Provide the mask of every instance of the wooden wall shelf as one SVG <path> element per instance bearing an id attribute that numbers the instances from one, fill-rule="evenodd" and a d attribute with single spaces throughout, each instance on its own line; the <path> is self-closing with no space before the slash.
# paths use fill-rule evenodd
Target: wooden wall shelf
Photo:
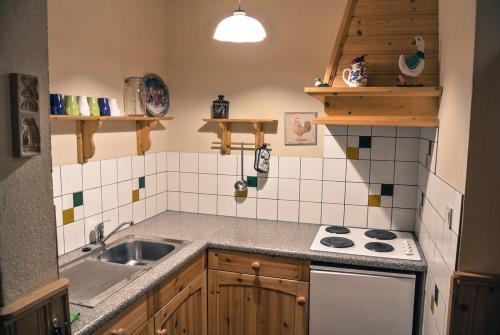
<path id="1" fill-rule="evenodd" d="M 258 147 L 264 145 L 264 132 L 262 128 L 263 124 L 270 124 L 278 121 L 277 120 L 267 119 L 214 119 L 204 118 L 203 121 L 209 123 L 218 123 L 221 131 L 221 154 L 231 154 L 231 123 L 245 123 L 252 124 L 255 131 L 255 147 Z"/>
<path id="2" fill-rule="evenodd" d="M 80 116 L 58 115 L 50 115 L 50 119 L 54 120 L 75 121 L 76 123 L 77 147 L 77 159 L 80 164 L 86 163 L 89 159 L 93 157 L 95 153 L 95 145 L 93 139 L 93 135 L 101 126 L 103 122 L 115 122 L 132 121 L 136 123 L 137 153 L 139 155 L 143 155 L 151 148 L 150 131 L 157 125 L 158 121 L 166 121 L 171 120 L 175 117 L 168 116 L 160 117 L 124 116 Z"/>
<path id="3" fill-rule="evenodd" d="M 339 31 L 335 40 L 333 51 L 323 79 L 330 87 L 306 87 L 304 91 L 324 104 L 326 114 L 315 119 L 315 123 L 324 124 L 426 126 L 435 127 L 439 125 L 438 115 L 439 105 L 442 89 L 439 85 L 438 12 L 438 0 L 427 0 L 422 2 L 406 1 L 396 1 L 348 0 Z M 401 74 L 398 61 L 401 54 L 409 56 L 416 52 L 416 46 L 412 44 L 414 36 L 422 36 L 425 40 L 425 66 L 423 72 L 411 82 L 425 85 L 420 87 L 398 87 L 397 77 Z M 347 87 L 342 78 L 343 68 L 349 68 L 352 59 L 364 54 L 367 65 L 368 84 L 373 86 L 354 88 Z"/>

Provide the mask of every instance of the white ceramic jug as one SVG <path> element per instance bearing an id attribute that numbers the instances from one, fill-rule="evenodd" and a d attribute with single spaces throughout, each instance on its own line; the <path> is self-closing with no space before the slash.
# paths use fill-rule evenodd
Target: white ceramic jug
<path id="1" fill-rule="evenodd" d="M 80 112 L 80 115 L 85 116 L 90 116 L 90 110 L 88 102 L 86 96 L 78 96 L 78 98 L 77 99 Z"/>
<path id="2" fill-rule="evenodd" d="M 113 98 L 109 100 L 109 104 L 111 112 L 111 116 L 121 116 L 121 112 L 118 106 L 117 99 Z"/>

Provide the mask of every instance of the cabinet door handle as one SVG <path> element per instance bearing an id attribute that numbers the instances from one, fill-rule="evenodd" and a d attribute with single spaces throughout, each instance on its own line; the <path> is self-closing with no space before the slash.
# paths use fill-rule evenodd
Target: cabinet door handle
<path id="1" fill-rule="evenodd" d="M 297 299 L 297 303 L 300 305 L 303 305 L 307 302 L 306 301 L 305 297 L 298 297 Z"/>
<path id="2" fill-rule="evenodd" d="M 111 335 L 126 335 L 126 333 L 125 329 L 121 328 L 117 329 L 115 329 L 111 331 Z"/>
<path id="3" fill-rule="evenodd" d="M 260 262 L 256 261 L 255 261 L 251 263 L 251 267 L 254 271 L 258 271 L 260 268 Z"/>

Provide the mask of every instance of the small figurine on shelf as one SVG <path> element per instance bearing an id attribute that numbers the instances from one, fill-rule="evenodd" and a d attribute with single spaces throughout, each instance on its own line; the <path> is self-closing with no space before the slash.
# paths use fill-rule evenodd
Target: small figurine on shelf
<path id="1" fill-rule="evenodd" d="M 229 101 L 224 100 L 224 95 L 218 95 L 218 99 L 213 101 L 212 110 L 212 118 L 214 119 L 218 119 L 222 118 L 227 119 L 229 116 Z"/>
<path id="2" fill-rule="evenodd" d="M 329 87 L 329 84 L 328 83 L 321 80 L 320 77 L 316 77 L 314 84 L 315 87 Z"/>
<path id="3" fill-rule="evenodd" d="M 424 39 L 420 36 L 416 36 L 413 41 L 412 44 L 416 45 L 417 49 L 416 53 L 410 56 L 406 57 L 402 54 L 400 55 L 399 60 L 399 65 L 400 71 L 404 74 L 398 76 L 398 80 L 401 84 L 397 86 L 422 86 L 424 85 L 408 82 L 404 76 L 405 75 L 411 78 L 415 78 L 419 76 L 422 72 L 424 68 L 425 64 L 425 44 Z"/>
<path id="4" fill-rule="evenodd" d="M 363 87 L 367 85 L 368 77 L 366 72 L 365 55 L 360 56 L 355 58 L 352 62 L 349 70 L 348 68 L 343 70 L 342 77 L 345 83 L 350 87 Z"/>

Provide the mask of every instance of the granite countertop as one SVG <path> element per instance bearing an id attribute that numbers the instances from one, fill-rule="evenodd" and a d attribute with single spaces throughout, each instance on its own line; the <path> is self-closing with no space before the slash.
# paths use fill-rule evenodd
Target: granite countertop
<path id="1" fill-rule="evenodd" d="M 427 267 L 426 261 L 412 261 L 351 255 L 308 250 L 318 230 L 318 225 L 228 217 L 168 211 L 117 233 L 111 240 L 128 235 L 149 236 L 192 241 L 188 245 L 135 280 L 93 308 L 89 308 L 70 304 L 70 309 L 81 312 L 80 319 L 72 324 L 72 333 L 77 335 L 92 334 L 125 309 L 185 264 L 204 252 L 208 248 L 215 248 L 258 253 L 269 255 L 291 257 L 335 264 L 351 265 L 421 272 L 425 272 Z M 82 255 L 79 250 L 60 257 L 60 264 L 62 265 Z"/>

